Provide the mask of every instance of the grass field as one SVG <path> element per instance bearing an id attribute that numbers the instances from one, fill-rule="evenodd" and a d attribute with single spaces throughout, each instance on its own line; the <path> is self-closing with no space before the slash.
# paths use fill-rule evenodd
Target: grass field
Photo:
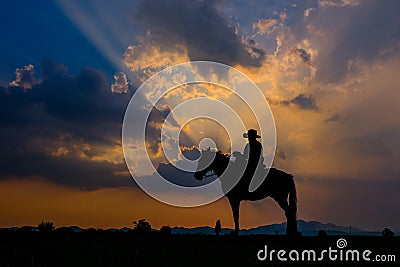
<path id="1" fill-rule="evenodd" d="M 361 253 L 367 249 L 373 252 L 369 257 L 372 261 L 330 261 L 327 254 L 322 261 L 291 261 L 288 256 L 291 250 L 296 250 L 300 252 L 300 259 L 302 250 L 315 250 L 318 258 L 323 249 L 338 249 L 336 242 L 340 237 L 335 236 L 319 237 L 300 237 L 296 239 L 288 239 L 284 236 L 268 236 L 264 235 L 242 236 L 178 235 L 163 235 L 159 234 L 141 235 L 119 232 L 112 233 L 103 231 L 76 233 L 63 233 L 51 232 L 47 233 L 33 232 L 0 232 L 0 266 L 7 266 L 400 266 L 400 238 L 344 236 L 348 245 L 342 249 L 344 256 L 347 250 L 357 249 Z M 269 258 L 261 262 L 257 257 L 257 252 L 266 246 L 269 254 L 272 249 L 276 251 L 283 249 L 287 251 L 286 256 L 287 262 L 278 261 L 275 251 L 272 262 Z M 384 255 L 389 261 L 389 255 L 395 255 L 395 262 L 378 262 L 374 261 L 377 254 Z"/>

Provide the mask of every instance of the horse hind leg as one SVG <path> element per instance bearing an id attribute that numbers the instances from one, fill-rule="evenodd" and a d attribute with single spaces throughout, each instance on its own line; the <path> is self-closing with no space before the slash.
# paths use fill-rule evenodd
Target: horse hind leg
<path id="1" fill-rule="evenodd" d="M 230 204 L 232 209 L 233 216 L 235 227 L 234 234 L 238 234 L 240 229 L 239 226 L 239 214 L 240 200 L 233 199 L 229 199 Z"/>
<path id="2" fill-rule="evenodd" d="M 287 220 L 286 235 L 289 236 L 295 236 L 297 233 L 297 229 L 296 218 L 295 214 L 289 206 L 287 199 L 283 198 L 278 198 L 280 199 L 276 199 L 276 200 L 280 207 L 284 210 Z"/>

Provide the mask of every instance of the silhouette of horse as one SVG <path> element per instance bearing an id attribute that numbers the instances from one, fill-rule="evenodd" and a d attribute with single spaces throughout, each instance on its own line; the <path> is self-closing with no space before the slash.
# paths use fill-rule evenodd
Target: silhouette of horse
<path id="1" fill-rule="evenodd" d="M 266 177 L 260 186 L 255 191 L 251 192 L 248 190 L 251 178 L 250 179 L 243 176 L 243 165 L 230 161 L 230 155 L 208 149 L 209 150 L 203 150 L 198 165 L 197 170 L 194 175 L 197 180 L 201 180 L 207 177 L 215 175 L 219 178 L 224 194 L 228 199 L 231 206 L 235 225 L 234 233 L 238 235 L 239 229 L 239 213 L 240 201 L 245 200 L 255 201 L 269 197 L 273 198 L 279 205 L 284 210 L 287 221 L 286 236 L 297 236 L 297 224 L 296 220 L 297 212 L 297 201 L 295 185 L 293 176 L 275 168 L 265 169 L 262 170 Z M 234 186 L 232 180 L 238 181 Z"/>

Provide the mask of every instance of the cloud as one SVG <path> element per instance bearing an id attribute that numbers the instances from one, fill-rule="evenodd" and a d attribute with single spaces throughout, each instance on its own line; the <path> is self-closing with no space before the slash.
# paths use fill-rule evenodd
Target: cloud
<path id="1" fill-rule="evenodd" d="M 181 147 L 181 151 L 182 153 L 187 159 L 192 160 L 196 160 L 200 158 L 201 154 L 198 148 L 194 146 L 190 148 L 186 147 Z"/>
<path id="2" fill-rule="evenodd" d="M 301 108 L 301 109 L 310 110 L 318 110 L 318 108 L 316 105 L 315 99 L 311 96 L 308 96 L 304 94 L 299 94 L 299 95 L 292 99 L 290 102 L 291 103 Z"/>
<path id="3" fill-rule="evenodd" d="M 162 177 L 171 182 L 177 185 L 184 186 L 193 187 L 205 185 L 217 179 L 217 177 L 215 177 L 204 179 L 200 181 L 195 179 L 194 177 L 194 173 L 181 170 L 176 167 L 170 163 L 160 163 L 157 169 L 157 171 Z"/>
<path id="4" fill-rule="evenodd" d="M 251 55 L 253 59 L 256 59 L 261 61 L 263 60 L 265 55 L 265 51 L 259 47 L 257 47 L 257 43 L 253 40 L 251 39 L 245 44 L 245 48 L 247 52 Z"/>
<path id="5" fill-rule="evenodd" d="M 46 59 L 46 60 L 41 61 L 40 66 L 40 80 L 42 81 L 50 78 L 54 78 L 59 77 L 59 78 L 64 77 L 68 75 L 68 68 L 63 64 L 62 63 Z"/>
<path id="6" fill-rule="evenodd" d="M 374 74 L 355 84 L 350 91 L 347 81 L 341 84 L 341 91 L 331 90 L 329 87 L 317 92 L 319 112 L 308 113 L 306 118 L 301 115 L 297 115 L 289 109 L 285 109 L 278 106 L 273 107 L 275 118 L 280 130 L 278 134 L 278 145 L 288 156 L 288 160 L 280 166 L 305 177 L 315 175 L 321 177 L 328 177 L 339 180 L 343 179 L 343 171 L 351 179 L 361 182 L 367 179 L 375 180 L 377 185 L 384 181 L 397 179 L 400 152 L 399 131 L 399 117 L 391 115 L 399 113 L 399 107 L 396 101 L 400 92 L 396 89 L 399 79 L 396 71 L 399 65 L 399 55 L 382 64 L 382 60 L 373 65 L 368 66 L 369 71 Z M 353 79 L 349 79 L 351 83 Z"/>
<path id="7" fill-rule="evenodd" d="M 193 187 L 205 185 L 217 179 L 217 177 L 213 177 L 205 179 L 200 181 L 194 178 L 194 172 L 181 170 L 181 169 L 174 166 L 181 166 L 186 168 L 190 168 L 189 166 L 185 166 L 186 163 L 182 160 L 178 160 L 173 164 L 164 162 L 160 162 L 156 167 L 157 172 L 164 178 L 169 181 L 177 185 L 184 186 Z M 182 147 L 181 145 L 180 149 L 185 158 L 191 160 L 197 160 L 201 156 L 200 152 L 197 147 L 193 146 L 194 147 Z"/>
<path id="8" fill-rule="evenodd" d="M 330 6 L 335 7 L 352 6 L 357 6 L 361 5 L 362 1 L 360 0 L 319 0 L 318 3 L 320 6 L 325 7 L 325 6 L 332 7 Z"/>
<path id="9" fill-rule="evenodd" d="M 307 52 L 303 49 L 299 48 L 293 48 L 291 53 L 299 57 L 304 63 L 309 64 L 311 63 L 311 54 Z"/>
<path id="10" fill-rule="evenodd" d="M 400 23 L 400 19 L 397 15 L 397 11 L 400 7 L 400 1 L 390 0 L 383 4 L 377 1 L 323 1 L 327 4 L 319 8 L 314 12 L 313 16 L 309 16 L 306 23 L 308 30 L 308 34 L 319 50 L 319 55 L 315 62 L 317 66 L 317 81 L 321 83 L 340 83 L 351 73 L 347 68 L 350 61 L 360 60 L 369 64 L 373 64 L 377 60 L 383 57 L 388 58 L 396 54 L 399 50 L 400 33 L 398 30 Z M 344 7 L 338 8 L 331 7 L 334 3 L 338 3 Z"/>
<path id="11" fill-rule="evenodd" d="M 311 15 L 311 13 L 315 11 L 315 8 L 307 8 L 304 12 L 304 16 L 307 17 Z"/>
<path id="12" fill-rule="evenodd" d="M 211 1 L 191 1 L 175 0 L 171 1 L 165 0 L 160 1 L 152 0 L 150 1 L 140 1 L 138 5 L 134 16 L 135 22 L 146 30 L 150 32 L 152 40 L 161 48 L 168 50 L 177 46 L 175 45 L 182 45 L 186 48 L 190 60 L 206 60 L 215 61 L 227 64 L 259 67 L 262 63 L 263 57 L 258 56 L 254 57 L 250 54 L 242 37 L 237 35 L 235 27 L 229 24 L 227 20 L 219 13 Z"/>
<path id="13" fill-rule="evenodd" d="M 129 90 L 129 82 L 128 82 L 126 74 L 123 72 L 117 72 L 114 76 L 114 82 L 111 86 L 111 91 L 117 93 L 127 93 Z"/>
<path id="14" fill-rule="evenodd" d="M 340 121 L 341 117 L 339 113 L 336 113 L 326 119 L 325 120 L 324 122 L 327 123 L 332 122 L 336 122 Z"/>
<path id="15" fill-rule="evenodd" d="M 146 143 L 147 147 L 150 151 L 152 157 L 162 157 L 163 152 L 161 146 L 161 131 L 164 123 L 166 119 L 171 112 L 171 109 L 168 105 L 163 107 L 153 107 L 149 115 L 146 126 L 145 133 Z M 172 118 L 170 121 L 175 128 L 179 126 L 176 121 Z"/>
<path id="16" fill-rule="evenodd" d="M 269 99 L 268 102 L 272 104 L 278 105 L 287 106 L 293 105 L 301 109 L 306 110 L 313 110 L 315 111 L 319 110 L 319 109 L 313 96 L 304 94 L 303 92 L 290 100 L 285 100 L 277 101 Z"/>
<path id="17" fill-rule="evenodd" d="M 120 141 L 120 132 L 123 115 L 130 98 L 129 94 L 112 94 L 103 73 L 91 68 L 85 68 L 77 75 L 68 73 L 67 68 L 62 64 L 50 61 L 43 61 L 40 66 L 41 72 L 40 79 L 35 82 L 29 90 L 19 87 L 11 86 L 0 89 L 0 120 L 4 128 L 0 134 L 0 152 L 7 160 L 0 161 L 0 179 L 7 179 L 11 177 L 39 177 L 56 183 L 83 188 L 112 187 L 131 184 L 129 176 L 114 175 L 127 170 L 123 159 Z"/>
<path id="18" fill-rule="evenodd" d="M 381 226 L 400 218 L 391 216 L 392 203 L 398 203 L 400 149 L 399 92 L 399 1 L 303 0 L 293 5 L 285 1 L 173 1 L 139 1 L 133 21 L 144 30 L 135 44 L 127 37 L 124 61 L 138 81 L 130 79 L 133 87 L 157 71 L 167 66 L 193 59 L 213 59 L 233 65 L 246 73 L 258 84 L 270 101 L 277 127 L 278 147 L 275 158 L 281 168 L 295 175 L 303 214 L 311 219 L 338 220 L 346 224 L 374 225 L 370 217 L 378 218 Z M 103 73 L 90 67 L 74 75 L 62 64 L 47 61 L 42 63 L 38 69 L 28 66 L 19 69 L 14 80 L 0 92 L 0 120 L 2 127 L 0 134 L 0 176 L 4 185 L 14 178 L 15 187 L 7 187 L 6 193 L 17 189 L 23 199 L 28 187 L 30 194 L 41 187 L 39 209 L 49 200 L 47 193 L 55 189 L 39 185 L 32 190 L 30 184 L 19 185 L 15 178 L 39 177 L 53 183 L 89 189 L 133 184 L 122 159 L 120 136 L 122 117 L 132 92 L 113 95 Z M 188 135 L 180 140 L 185 146 L 199 145 L 199 138 L 213 130 L 216 141 L 228 139 L 213 127 L 201 122 L 197 128 L 194 122 L 181 131 Z M 173 107 L 171 103 L 170 107 L 157 107 L 152 116 L 148 129 L 149 138 L 160 138 L 160 125 Z M 191 181 L 191 175 L 180 173 L 168 163 L 155 166 L 178 184 Z M 176 89 L 174 99 L 189 99 L 204 92 L 193 87 L 193 92 Z M 151 210 L 160 217 L 160 224 L 166 216 L 154 208 L 155 200 L 144 210 L 141 200 L 137 198 L 131 203 L 139 203 L 138 208 L 144 212 Z M 362 210 L 363 219 L 351 216 L 353 210 Z M 255 211 L 250 223 L 259 224 L 260 218 Z M 21 217 L 12 206 L 9 212 L 17 219 Z M 228 203 L 226 203 L 227 220 L 232 221 Z M 35 202 L 37 196 L 32 194 L 31 199 L 20 203 Z M 199 223 L 198 217 L 190 215 L 194 225 Z M 189 158 L 197 156 L 183 150 L 183 154 Z M 132 36 L 123 30 L 116 30 L 124 36 Z M 158 145 L 153 145 L 155 152 L 159 152 Z M 75 203 L 91 202 L 80 199 Z M 117 197 L 119 189 L 112 189 Z M 60 198 L 59 203 L 70 203 Z M 364 199 L 372 200 L 366 206 Z M 300 112 L 304 110 L 311 110 L 319 112 Z M 217 90 L 213 88 L 212 93 L 216 96 Z M 379 198 L 367 198 L 373 194 Z M 314 196 L 320 196 L 317 203 Z M 132 146 L 141 145 L 133 142 Z"/>
<path id="19" fill-rule="evenodd" d="M 152 39 L 152 36 L 149 32 L 139 45 L 131 45 L 126 48 L 124 55 L 124 64 L 130 69 L 137 80 L 139 85 L 157 72 L 165 68 L 166 67 L 181 63 L 188 62 L 189 58 L 186 50 L 183 46 L 178 44 L 168 48 L 164 48 L 162 43 L 160 44 L 155 43 Z"/>
<path id="20" fill-rule="evenodd" d="M 271 33 L 271 32 L 278 23 L 278 20 L 276 19 L 271 19 L 263 18 L 254 23 L 253 24 L 253 30 L 257 32 L 259 34 L 266 34 Z"/>
<path id="21" fill-rule="evenodd" d="M 287 160 L 287 156 L 284 152 L 283 150 L 279 149 L 278 149 L 276 153 L 276 156 L 278 159 L 286 161 Z"/>
<path id="22" fill-rule="evenodd" d="M 9 83 L 9 86 L 16 87 L 20 87 L 26 90 L 32 88 L 37 82 L 35 75 L 34 67 L 32 64 L 28 64 L 30 65 L 27 65 L 22 68 L 17 68 L 15 71 L 15 76 L 16 76 L 15 80 Z"/>
<path id="23" fill-rule="evenodd" d="M 41 83 L 34 87 L 35 91 L 33 94 L 36 101 L 43 104 L 43 108 L 45 112 L 57 117 L 85 127 L 84 125 L 93 125 L 111 121 L 114 116 L 123 117 L 123 103 L 129 101 L 129 95 L 118 97 L 110 91 L 104 74 L 99 71 L 92 68 L 85 68 L 77 75 L 71 75 L 66 72 L 53 71 L 62 69 L 59 64 L 52 62 L 50 68 L 51 72 L 43 72 L 43 77 L 47 77 Z M 49 69 L 48 63 L 43 64 L 43 70 Z"/>

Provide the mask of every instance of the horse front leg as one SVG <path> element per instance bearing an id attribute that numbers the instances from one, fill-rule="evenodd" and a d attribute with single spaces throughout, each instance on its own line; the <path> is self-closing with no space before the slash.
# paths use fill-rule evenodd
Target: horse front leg
<path id="1" fill-rule="evenodd" d="M 240 229 L 239 224 L 239 214 L 240 200 L 233 198 L 229 198 L 229 200 L 232 210 L 235 227 L 234 234 L 238 235 Z"/>

